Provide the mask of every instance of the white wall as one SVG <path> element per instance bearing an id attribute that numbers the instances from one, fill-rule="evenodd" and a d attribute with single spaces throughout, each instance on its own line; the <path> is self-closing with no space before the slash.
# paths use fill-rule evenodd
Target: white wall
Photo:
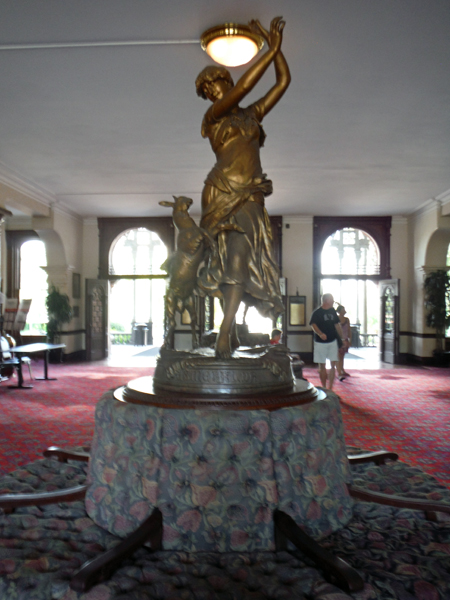
<path id="1" fill-rule="evenodd" d="M 84 334 L 80 333 L 82 326 L 82 298 L 73 298 L 73 273 L 79 273 L 81 278 L 82 264 L 82 220 L 64 211 L 55 208 L 48 217 L 36 217 L 32 219 L 32 227 L 46 244 L 48 281 L 54 285 L 62 292 L 69 296 L 72 307 L 78 307 L 78 316 L 74 316 L 69 324 L 64 325 L 62 329 L 69 333 L 61 335 L 61 341 L 66 344 L 65 354 L 69 354 L 82 350 L 84 346 Z"/>
<path id="2" fill-rule="evenodd" d="M 288 296 L 296 295 L 297 289 L 300 296 L 306 296 L 306 326 L 289 326 L 289 308 L 286 316 L 287 320 L 287 344 L 292 351 L 303 352 L 312 352 L 312 335 L 310 334 L 309 319 L 311 313 L 314 309 L 313 303 L 313 217 L 283 216 L 282 250 L 283 262 L 283 276 L 287 278 L 287 292 Z"/>
<path id="3" fill-rule="evenodd" d="M 444 259 L 450 238 L 450 217 L 443 214 L 443 205 L 440 201 L 432 199 L 411 216 L 409 230 L 410 240 L 409 244 L 412 251 L 410 262 L 411 283 L 410 288 L 411 320 L 411 331 L 420 335 L 411 338 L 410 347 L 410 352 L 419 357 L 431 357 L 435 346 L 435 340 L 431 338 L 421 338 L 420 334 L 435 334 L 434 330 L 426 326 L 425 317 L 423 283 L 428 271 L 438 268 L 446 268 Z M 440 257 L 442 264 L 437 264 L 436 257 Z"/>
<path id="4" fill-rule="evenodd" d="M 81 333 L 70 333 L 82 329 L 81 317 L 82 313 L 81 300 L 72 298 L 72 272 L 81 273 L 82 265 L 82 220 L 63 211 L 56 209 L 49 212 L 49 216 L 21 217 L 14 217 L 8 218 L 6 227 L 10 230 L 35 230 L 46 245 L 48 283 L 54 285 L 63 293 L 68 295 L 72 306 L 79 305 L 80 317 L 74 317 L 70 323 L 62 327 L 68 334 L 62 336 L 61 341 L 66 344 L 65 352 L 69 354 L 83 349 L 84 337 Z"/>

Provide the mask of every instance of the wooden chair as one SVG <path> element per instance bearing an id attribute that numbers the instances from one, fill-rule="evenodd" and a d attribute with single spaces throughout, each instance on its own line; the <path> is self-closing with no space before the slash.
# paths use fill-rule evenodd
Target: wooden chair
<path id="1" fill-rule="evenodd" d="M 1 343 L 0 352 L 0 367 L 1 381 L 5 381 L 10 378 L 14 374 L 14 369 L 18 369 L 17 370 L 19 381 L 23 381 L 22 368 L 22 364 L 20 359 L 15 357 L 11 353 L 9 343 L 5 337 L 3 337 L 3 333 L 0 328 Z"/>

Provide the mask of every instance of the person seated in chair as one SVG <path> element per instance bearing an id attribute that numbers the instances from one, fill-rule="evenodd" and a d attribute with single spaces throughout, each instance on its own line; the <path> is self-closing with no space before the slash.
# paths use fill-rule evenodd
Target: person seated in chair
<path id="1" fill-rule="evenodd" d="M 276 345 L 280 343 L 281 341 L 282 331 L 278 329 L 273 329 L 271 336 L 270 343 L 272 345 Z"/>
<path id="2" fill-rule="evenodd" d="M 1 336 L 1 352 L 0 375 L 0 382 L 8 380 L 14 374 L 14 367 L 18 367 L 19 360 L 21 360 L 22 364 L 26 364 L 28 368 L 30 376 L 30 379 L 33 379 L 31 367 L 31 359 L 27 356 L 23 356 L 19 359 L 12 354 L 11 352 L 17 344 L 14 338 L 8 333 L 4 332 Z"/>
<path id="3" fill-rule="evenodd" d="M 14 340 L 7 334 L 1 336 L 1 355 L 0 378 L 0 382 L 9 379 L 13 375 L 14 369 L 13 365 L 9 364 L 5 362 L 11 359 L 12 355 L 10 351 L 10 346 L 15 345 Z M 14 343 L 10 344 L 9 340 L 10 340 Z"/>

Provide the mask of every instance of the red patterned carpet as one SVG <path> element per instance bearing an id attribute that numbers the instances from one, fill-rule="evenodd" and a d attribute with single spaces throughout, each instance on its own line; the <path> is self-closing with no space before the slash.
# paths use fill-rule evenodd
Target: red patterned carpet
<path id="1" fill-rule="evenodd" d="M 352 375 L 343 382 L 336 382 L 335 391 L 340 395 L 347 444 L 370 450 L 387 449 L 398 452 L 403 461 L 422 468 L 450 488 L 450 369 L 425 368 L 419 369 L 406 368 L 386 370 L 353 370 Z M 0 473 L 8 472 L 41 456 L 42 451 L 49 445 L 81 446 L 89 445 L 93 434 L 95 404 L 104 391 L 124 384 L 131 379 L 153 373 L 153 368 L 125 368 L 107 367 L 94 363 L 50 365 L 50 375 L 57 377 L 57 381 L 33 381 L 33 390 L 8 389 L 6 381 L 0 385 Z M 305 375 L 314 385 L 320 385 L 316 369 L 306 368 Z M 42 363 L 33 366 L 34 374 L 40 374 Z M 24 376 L 28 384 L 28 372 Z"/>
<path id="2" fill-rule="evenodd" d="M 387 449 L 397 452 L 402 460 L 412 465 L 420 467 L 450 488 L 450 369 L 430 368 L 399 368 L 376 370 L 352 370 L 351 375 L 342 382 L 336 381 L 333 389 L 340 397 L 347 444 L 361 447 L 368 450 Z M 306 378 L 316 385 L 320 385 L 317 370 L 308 367 L 304 372 Z"/>
<path id="3" fill-rule="evenodd" d="M 90 445 L 94 430 L 94 416 L 95 404 L 105 390 L 116 388 L 127 383 L 131 379 L 153 373 L 153 369 L 106 367 L 95 363 L 89 363 L 49 365 L 49 376 L 56 377 L 57 381 L 32 381 L 33 389 L 8 389 L 11 380 L 0 384 L 0 474 L 12 471 L 17 466 L 22 465 L 42 456 L 42 451 L 50 445 L 77 446 Z M 43 369 L 42 362 L 33 363 L 33 376 L 41 376 Z M 26 367 L 24 373 L 25 384 L 30 383 Z"/>

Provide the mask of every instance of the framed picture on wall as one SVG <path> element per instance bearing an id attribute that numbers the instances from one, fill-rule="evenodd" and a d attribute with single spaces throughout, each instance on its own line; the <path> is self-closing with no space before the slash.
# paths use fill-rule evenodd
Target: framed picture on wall
<path id="1" fill-rule="evenodd" d="M 289 325 L 294 326 L 302 326 L 306 325 L 306 296 L 301 296 L 297 294 L 296 296 L 289 296 Z"/>
<path id="2" fill-rule="evenodd" d="M 80 299 L 81 297 L 81 283 L 80 274 L 78 273 L 73 273 L 72 276 L 72 297 L 75 299 Z"/>

